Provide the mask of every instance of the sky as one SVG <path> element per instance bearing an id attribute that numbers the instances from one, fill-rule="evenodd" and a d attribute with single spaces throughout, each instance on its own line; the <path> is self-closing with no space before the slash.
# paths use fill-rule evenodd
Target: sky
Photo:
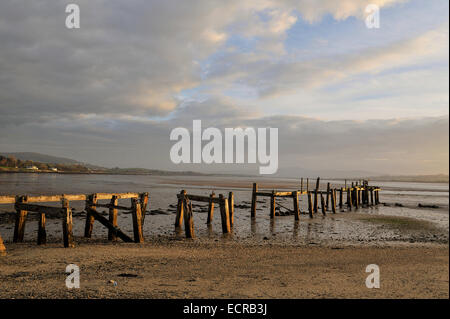
<path id="1" fill-rule="evenodd" d="M 168 156 L 173 143 L 169 138 L 172 129 L 182 126 L 192 131 L 192 120 L 201 119 L 203 127 L 275 127 L 279 133 L 279 174 L 291 176 L 309 172 L 345 173 L 362 172 L 377 174 L 449 174 L 449 2 L 445 0 L 248 0 L 200 0 L 178 1 L 121 0 L 72 1 L 80 6 L 80 29 L 65 28 L 67 1 L 41 0 L 1 0 L 0 5 L 0 152 L 39 152 L 109 167 L 140 167 L 158 169 L 257 173 L 259 165 L 213 164 L 173 164 Z M 367 28 L 365 8 L 369 3 L 380 6 L 380 28 Z"/>

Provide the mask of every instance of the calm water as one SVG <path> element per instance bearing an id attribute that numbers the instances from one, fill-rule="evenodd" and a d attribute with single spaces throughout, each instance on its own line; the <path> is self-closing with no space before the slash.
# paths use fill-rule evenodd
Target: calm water
<path id="1" fill-rule="evenodd" d="M 243 241 L 248 240 L 252 241 L 269 239 L 296 242 L 319 243 L 323 240 L 358 241 L 387 240 L 401 240 L 403 235 L 387 229 L 382 230 L 372 225 L 353 219 L 354 215 L 345 210 L 334 215 L 329 213 L 324 217 L 320 214 L 312 220 L 306 215 L 301 215 L 301 222 L 294 222 L 294 216 L 280 216 L 270 221 L 268 207 L 268 200 L 259 201 L 256 222 L 252 222 L 250 215 L 251 186 L 253 181 L 263 182 L 269 185 L 273 182 L 280 189 L 299 189 L 299 180 L 291 179 L 251 178 L 247 177 L 207 177 L 203 176 L 175 177 L 128 175 L 95 175 L 31 174 L 0 174 L 0 194 L 26 194 L 30 195 L 49 194 L 67 194 L 105 192 L 150 192 L 150 205 L 145 222 L 144 231 L 145 236 L 167 236 L 183 237 L 183 235 L 175 233 L 173 225 L 175 218 L 176 193 L 185 188 L 189 193 L 208 195 L 213 189 L 216 194 L 234 192 L 236 205 L 244 206 L 235 210 L 235 226 L 231 236 L 235 239 Z M 400 216 L 410 217 L 432 222 L 446 233 L 448 239 L 449 215 L 448 211 L 449 199 L 449 184 L 439 183 L 420 183 L 376 182 L 383 190 L 380 196 L 382 201 L 390 204 L 399 203 L 405 207 L 383 206 L 359 209 L 357 213 Z M 194 220 L 197 237 L 221 238 L 220 212 L 216 207 L 214 221 L 211 227 L 206 226 L 206 206 L 194 204 Z M 84 202 L 71 202 L 71 206 L 74 210 L 74 235 L 79 236 L 83 235 L 84 218 L 77 215 L 84 209 Z M 62 224 L 56 219 L 47 219 L 48 238 L 60 238 Z M 127 233 L 132 234 L 131 216 L 119 212 L 118 225 Z M 4 239 L 8 241 L 12 238 L 13 222 L 0 224 L 0 231 Z M 26 240 L 32 240 L 36 238 L 37 223 L 31 218 L 27 225 Z M 103 239 L 106 235 L 106 229 L 101 225 L 95 223 L 93 235 Z M 439 205 L 439 209 L 417 209 L 418 203 Z M 292 200 L 276 200 L 283 207 L 292 209 Z M 300 207 L 303 212 L 307 211 L 305 195 L 300 198 Z M 13 211 L 13 205 L 0 205 L 0 212 Z M 212 179 L 219 182 L 220 187 L 207 186 Z M 329 181 L 336 187 L 343 185 L 344 181 Z M 119 204 L 129 206 L 129 200 L 124 200 Z M 320 187 L 326 187 L 327 180 L 323 180 Z M 314 183 L 310 181 L 311 188 Z"/>

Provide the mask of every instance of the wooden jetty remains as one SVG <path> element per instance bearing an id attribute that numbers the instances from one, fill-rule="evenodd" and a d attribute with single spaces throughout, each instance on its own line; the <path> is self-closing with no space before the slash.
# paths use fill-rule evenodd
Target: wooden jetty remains
<path id="1" fill-rule="evenodd" d="M 299 198 L 302 194 L 307 196 L 308 212 L 311 219 L 319 210 L 319 199 L 320 201 L 322 214 L 326 215 L 327 211 L 337 212 L 337 205 L 342 210 L 344 206 L 344 194 L 347 193 L 347 206 L 350 211 L 352 207 L 358 208 L 362 206 L 371 206 L 379 204 L 379 194 L 380 188 L 376 186 L 369 186 L 368 181 L 364 181 L 352 182 L 351 187 L 347 187 L 347 183 L 345 180 L 345 187 L 336 188 L 332 188 L 330 183 L 327 183 L 326 190 L 319 190 L 320 178 L 316 178 L 316 184 L 313 190 L 309 190 L 309 179 L 306 179 L 306 190 L 303 189 L 303 178 L 301 178 L 300 185 L 300 190 L 288 191 L 281 192 L 273 190 L 270 192 L 259 191 L 257 183 L 253 183 L 251 206 L 251 218 L 256 218 L 257 197 L 270 197 L 270 209 L 269 214 L 270 218 L 274 218 L 276 209 L 276 198 L 292 198 L 293 202 L 293 211 L 295 220 L 299 220 L 300 215 Z M 339 192 L 339 203 L 337 195 Z"/>
<path id="2" fill-rule="evenodd" d="M 218 204 L 220 208 L 222 227 L 222 232 L 225 234 L 230 233 L 234 222 L 234 193 L 230 191 L 227 199 L 222 193 L 216 198 L 214 191 L 208 196 L 188 194 L 184 189 L 177 196 L 178 201 L 176 218 L 175 223 L 175 228 L 180 228 L 184 219 L 186 238 L 195 238 L 194 231 L 192 201 L 204 202 L 208 203 L 208 211 L 207 224 L 210 225 L 213 219 L 215 204 Z"/>
<path id="3" fill-rule="evenodd" d="M 58 216 L 62 216 L 62 226 L 64 247 L 74 247 L 73 233 L 72 228 L 73 224 L 72 215 L 72 210 L 68 204 L 72 201 L 85 201 L 86 220 L 84 237 L 91 237 L 93 227 L 95 220 L 108 228 L 108 239 L 113 240 L 119 238 L 126 242 L 143 242 L 143 225 L 145 213 L 148 203 L 148 193 L 97 193 L 89 195 L 77 194 L 49 195 L 50 196 L 0 196 L 0 204 L 15 204 L 16 218 L 13 238 L 13 242 L 22 242 L 24 238 L 26 221 L 28 212 L 34 212 L 39 214 L 37 241 L 38 246 L 46 243 L 46 214 L 50 214 Z M 117 214 L 118 210 L 122 210 L 131 211 L 133 218 L 134 240 L 124 233 L 117 225 Z M 101 215 L 96 209 L 102 207 L 109 209 L 109 220 Z M 131 206 L 127 207 L 118 205 L 118 199 L 131 199 Z M 59 202 L 61 207 L 46 206 L 39 203 L 50 203 L 53 202 Z M 100 200 L 109 200 L 109 204 L 104 204 L 97 202 Z M 0 241 L 0 253 L 4 244 Z"/>

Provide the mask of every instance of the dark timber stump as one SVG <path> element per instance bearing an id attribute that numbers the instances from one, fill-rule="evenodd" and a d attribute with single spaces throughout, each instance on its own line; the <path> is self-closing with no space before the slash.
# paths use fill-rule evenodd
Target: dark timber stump
<path id="1" fill-rule="evenodd" d="M 299 208 L 299 204 L 298 191 L 294 191 L 293 193 L 292 191 L 293 197 L 293 205 L 295 220 L 299 220 L 300 214 Z"/>
<path id="2" fill-rule="evenodd" d="M 256 183 L 253 183 L 252 195 L 251 210 L 251 218 L 255 218 L 256 216 L 256 204 L 257 196 L 256 194 L 258 190 L 258 187 Z"/>
<path id="3" fill-rule="evenodd" d="M 276 201 L 275 196 L 275 191 L 272 191 L 272 194 L 270 198 L 270 217 L 272 220 L 275 216 L 275 199 Z"/>
<path id="4" fill-rule="evenodd" d="M 41 212 L 39 217 L 38 228 L 38 234 L 37 243 L 38 245 L 42 245 L 46 244 L 46 228 L 45 230 L 46 218 L 45 213 Z"/>
<path id="5" fill-rule="evenodd" d="M 97 199 L 97 195 L 96 194 L 93 194 L 89 195 L 86 201 L 86 211 L 87 215 L 86 216 L 85 231 L 84 236 L 87 238 L 91 238 L 92 234 L 93 227 L 95 219 L 93 215 L 91 214 L 90 210 L 96 210 Z"/>
<path id="6" fill-rule="evenodd" d="M 180 193 L 180 198 L 178 198 L 177 211 L 175 223 L 175 227 L 178 228 L 180 228 L 183 220 L 184 207 L 183 202 L 184 198 L 186 195 L 186 191 L 184 190 L 183 189 Z"/>
<path id="7" fill-rule="evenodd" d="M 312 196 L 311 192 L 308 191 L 307 193 L 308 201 L 308 209 L 310 218 L 313 218 L 313 209 Z"/>
<path id="8" fill-rule="evenodd" d="M 186 238 L 195 238 L 194 226 L 193 217 L 192 203 L 191 202 L 187 203 L 187 199 L 188 198 L 184 197 L 183 204 L 185 212 L 184 222 L 185 226 L 185 232 Z"/>

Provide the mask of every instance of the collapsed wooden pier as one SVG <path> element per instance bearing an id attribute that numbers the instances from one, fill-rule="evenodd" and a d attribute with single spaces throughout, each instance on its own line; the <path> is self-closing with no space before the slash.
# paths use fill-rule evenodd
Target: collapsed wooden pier
<path id="1" fill-rule="evenodd" d="M 145 216 L 149 203 L 149 193 L 96 193 L 87 195 L 81 194 L 70 194 L 43 196 L 0 196 L 0 204 L 14 204 L 16 215 L 13 239 L 15 243 L 24 241 L 25 227 L 28 212 L 34 212 L 39 214 L 37 239 L 38 246 L 46 243 L 46 214 L 61 216 L 64 247 L 74 247 L 72 210 L 68 204 L 72 201 L 85 201 L 85 210 L 86 218 L 84 230 L 84 237 L 88 238 L 92 236 L 94 222 L 97 221 L 108 229 L 108 241 L 120 239 L 126 242 L 144 243 L 143 229 Z M 257 183 L 253 183 L 250 214 L 252 219 L 256 219 L 257 197 L 270 197 L 270 218 L 273 219 L 276 215 L 276 198 L 291 198 L 293 203 L 293 214 L 296 221 L 300 220 L 300 197 L 306 194 L 308 213 L 312 219 L 319 210 L 319 199 L 322 213 L 325 216 L 328 210 L 336 214 L 338 206 L 342 211 L 345 205 L 348 210 L 377 205 L 380 203 L 379 196 L 380 187 L 370 186 L 367 180 L 352 182 L 349 187 L 346 180 L 344 187 L 332 188 L 329 182 L 325 190 L 319 190 L 320 178 L 316 179 L 315 189 L 309 190 L 309 178 L 306 179 L 306 188 L 304 188 L 303 178 L 301 178 L 300 189 L 291 191 L 259 191 Z M 208 212 L 206 224 L 211 225 L 214 215 L 215 204 L 219 204 L 223 234 L 230 233 L 234 223 L 234 193 L 230 191 L 227 198 L 221 193 L 217 198 L 213 191 L 209 196 L 190 194 L 183 190 L 176 196 L 178 200 L 175 223 L 175 229 L 181 229 L 184 220 L 185 233 L 187 238 L 195 238 L 192 201 L 208 203 Z M 119 209 L 132 214 L 133 238 L 128 235 L 117 226 L 117 216 Z M 106 208 L 110 211 L 108 219 L 96 210 L 99 208 Z M 130 206 L 120 206 L 117 201 L 130 198 Z M 4 255 L 6 251 L 4 244 L 0 235 L 0 255 Z M 39 203 L 50 203 L 59 201 L 60 207 L 43 205 Z M 103 200 L 109 201 L 106 203 L 99 203 Z"/>
<path id="2" fill-rule="evenodd" d="M 119 193 L 115 194 L 105 193 L 97 193 L 89 195 L 77 194 L 71 194 L 43 196 L 0 196 L 0 204 L 14 204 L 16 212 L 15 228 L 14 229 L 13 242 L 23 242 L 27 217 L 29 212 L 34 212 L 39 214 L 37 241 L 38 246 L 46 243 L 46 214 L 50 214 L 62 217 L 63 242 L 65 247 L 74 247 L 72 227 L 73 227 L 72 211 L 69 205 L 70 201 L 85 201 L 86 222 L 84 236 L 90 239 L 95 219 L 108 229 L 108 240 L 114 240 L 119 238 L 126 242 L 135 242 L 140 243 L 144 241 L 143 236 L 143 225 L 145 216 L 145 212 L 148 204 L 148 193 Z M 118 210 L 125 210 L 131 212 L 133 222 L 134 240 L 122 231 L 117 225 L 117 214 Z M 109 209 L 109 220 L 99 213 L 96 209 L 102 207 Z M 131 207 L 117 205 L 119 199 L 131 199 Z M 42 205 L 37 203 L 50 203 L 53 202 L 60 202 L 60 207 Z M 102 204 L 97 202 L 100 200 L 109 200 L 109 204 Z M 1 241 L 0 251 L 1 253 L 3 244 Z"/>
<path id="3" fill-rule="evenodd" d="M 331 207 L 332 213 L 336 213 L 338 205 L 341 210 L 344 206 L 343 194 L 347 194 L 347 200 L 345 204 L 350 211 L 353 207 L 358 208 L 364 206 L 373 206 L 379 204 L 379 194 L 380 188 L 376 186 L 369 186 L 368 181 L 364 180 L 362 181 L 352 182 L 351 187 L 347 187 L 347 181 L 345 181 L 345 186 L 338 188 L 331 188 L 330 183 L 327 183 L 327 190 L 319 190 L 320 182 L 320 178 L 317 178 L 315 188 L 309 191 L 309 179 L 306 179 L 306 190 L 303 189 L 303 177 L 301 180 L 300 190 L 288 191 L 281 192 L 273 190 L 270 192 L 264 192 L 258 191 L 258 184 L 253 182 L 251 208 L 251 218 L 256 218 L 256 209 L 258 196 L 263 197 L 270 197 L 270 218 L 274 218 L 276 209 L 276 198 L 292 198 L 293 202 L 293 211 L 295 220 L 299 220 L 300 215 L 299 196 L 303 195 L 307 195 L 308 211 L 309 215 L 312 219 L 314 215 L 318 213 L 319 203 L 320 196 L 321 211 L 324 216 Z M 337 193 L 339 193 L 339 203 L 337 199 Z"/>

